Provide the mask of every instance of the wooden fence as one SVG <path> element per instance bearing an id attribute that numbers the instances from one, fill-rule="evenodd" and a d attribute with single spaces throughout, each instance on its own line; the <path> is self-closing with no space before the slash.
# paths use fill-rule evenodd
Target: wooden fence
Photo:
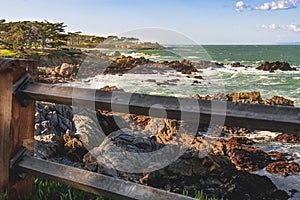
<path id="1" fill-rule="evenodd" d="M 33 143 L 35 107 L 35 101 L 44 101 L 68 105 L 75 101 L 83 105 L 93 103 L 96 109 L 112 110 L 117 112 L 121 112 L 159 117 L 158 113 L 165 112 L 168 118 L 181 120 L 183 115 L 190 122 L 198 123 L 209 124 L 213 116 L 225 119 L 220 121 L 221 125 L 235 126 L 293 133 L 300 135 L 300 108 L 296 108 L 281 106 L 272 106 L 225 102 L 226 108 L 224 113 L 224 101 L 206 101 L 184 98 L 167 97 L 138 94 L 131 94 L 124 92 L 113 92 L 67 87 L 39 83 L 29 78 L 35 78 L 37 73 L 37 62 L 19 59 L 0 59 L 0 189 L 8 191 L 8 198 L 13 199 L 20 195 L 29 195 L 32 190 L 32 177 L 28 176 L 20 178 L 23 173 L 30 175 L 41 177 L 65 183 L 79 189 L 117 199 L 193 199 L 188 197 L 118 179 L 76 168 L 38 159 L 32 156 L 33 150 Z M 95 93 L 92 100 L 88 94 Z M 184 107 L 180 106 L 180 102 L 186 102 Z M 199 109 L 189 105 L 196 104 Z M 73 94 L 75 88 L 77 96 Z M 156 103 L 160 105 L 155 108 Z M 130 96 L 130 103 L 127 101 Z"/>

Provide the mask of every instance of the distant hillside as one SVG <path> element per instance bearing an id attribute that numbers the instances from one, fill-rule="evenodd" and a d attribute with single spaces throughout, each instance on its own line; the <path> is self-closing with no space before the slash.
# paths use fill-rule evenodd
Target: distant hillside
<path id="1" fill-rule="evenodd" d="M 79 31 L 75 32 L 65 32 L 65 27 L 67 27 L 64 22 L 52 23 L 48 21 L 26 21 L 8 22 L 4 19 L 0 20 L 0 49 L 10 50 L 16 52 L 25 52 L 26 50 L 30 50 L 56 48 L 54 49 L 65 47 L 73 49 L 74 48 L 93 48 L 98 47 L 98 48 L 121 49 L 162 49 L 166 48 L 157 43 L 145 42 L 140 42 L 139 38 L 127 37 L 123 37 L 111 36 L 105 37 L 101 36 L 89 35 L 80 34 L 83 33 Z"/>
<path id="2" fill-rule="evenodd" d="M 72 37 L 68 39 L 67 46 L 72 48 L 76 47 L 77 48 L 96 48 L 117 49 L 139 49 L 137 50 L 144 49 L 164 49 L 166 48 L 158 43 L 145 42 L 141 42 L 138 38 L 130 37 L 121 37 L 115 36 L 101 37 L 85 35 L 81 35 L 77 34 L 78 35 L 72 35 Z"/>

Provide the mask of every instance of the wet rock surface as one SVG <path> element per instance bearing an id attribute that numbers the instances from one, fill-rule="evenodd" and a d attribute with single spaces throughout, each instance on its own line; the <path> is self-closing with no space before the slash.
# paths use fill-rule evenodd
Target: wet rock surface
<path id="1" fill-rule="evenodd" d="M 242 64 L 239 62 L 234 62 L 236 63 L 231 63 L 230 66 L 234 68 L 239 67 L 248 67 L 250 66 L 246 66 Z"/>
<path id="2" fill-rule="evenodd" d="M 288 71 L 294 71 L 297 69 L 292 67 L 291 67 L 289 63 L 285 62 L 281 62 L 277 61 L 275 62 L 266 62 L 257 67 L 256 69 L 266 71 L 274 72 L 275 70 Z"/>

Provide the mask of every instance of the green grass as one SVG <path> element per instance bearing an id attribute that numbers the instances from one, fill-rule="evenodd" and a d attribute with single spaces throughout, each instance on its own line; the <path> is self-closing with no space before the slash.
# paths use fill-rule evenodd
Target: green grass
<path id="1" fill-rule="evenodd" d="M 16 57 L 17 56 L 17 52 L 10 50 L 4 49 L 0 49 L 0 57 Z"/>
<path id="2" fill-rule="evenodd" d="M 35 178 L 33 182 L 33 193 L 32 197 L 28 198 L 28 200 L 45 200 L 50 199 L 69 200 L 71 199 L 76 200 L 74 199 L 83 200 L 103 200 L 103 198 L 90 193 L 85 192 L 81 190 L 73 188 L 70 186 L 60 183 L 52 181 L 40 179 L 41 178 Z"/>
<path id="3" fill-rule="evenodd" d="M 18 200 L 47 200 L 51 199 L 64 200 L 104 200 L 104 198 L 78 189 L 76 189 L 70 186 L 60 183 L 43 179 L 38 178 L 34 178 L 33 181 L 33 191 L 31 196 L 23 197 L 18 198 Z M 202 191 L 196 191 L 194 195 L 195 200 L 196 199 L 203 200 L 219 200 L 216 198 L 210 198 L 204 195 Z M 7 197 L 6 193 L 0 193 L 0 200 L 5 200 L 8 198 Z M 184 191 L 182 195 L 189 196 L 188 191 Z"/>
<path id="4" fill-rule="evenodd" d="M 216 198 L 210 198 L 204 195 L 202 190 L 200 191 L 196 191 L 194 197 L 195 199 L 204 200 L 219 200 Z M 188 196 L 189 196 L 188 191 L 184 191 L 183 195 Z"/>
<path id="5" fill-rule="evenodd" d="M 61 200 L 104 200 L 103 198 L 93 194 L 85 192 L 81 190 L 73 188 L 70 186 L 60 183 L 52 181 L 42 179 L 38 178 L 34 178 L 33 181 L 33 191 L 31 196 L 23 197 L 21 197 L 17 200 L 51 200 L 49 199 Z M 6 198 L 5 194 L 4 193 L 2 199 L 0 194 L 0 198 L 1 200 L 5 200 Z"/>

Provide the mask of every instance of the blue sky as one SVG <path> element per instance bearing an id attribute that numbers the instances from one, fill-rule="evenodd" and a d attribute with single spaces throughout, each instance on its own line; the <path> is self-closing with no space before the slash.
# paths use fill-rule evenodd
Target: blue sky
<path id="1" fill-rule="evenodd" d="M 246 0 L 242 1 L 222 0 L 50 0 L 1 0 L 0 17 L 9 21 L 26 20 L 47 20 L 53 22 L 65 22 L 68 26 L 65 31 L 81 31 L 87 34 L 93 34 L 106 36 L 111 35 L 118 35 L 125 32 L 133 36 L 143 37 L 147 32 L 153 38 L 141 38 L 144 39 L 156 40 L 163 43 L 167 43 L 175 41 L 179 43 L 186 43 L 184 37 L 189 38 L 197 44 L 263 44 L 300 41 L 300 1 L 294 0 L 274 0 L 273 2 L 268 0 Z M 169 37 L 161 34 L 152 33 L 153 29 L 143 29 L 148 27 L 159 28 L 161 31 L 166 30 L 166 35 L 173 35 Z M 132 31 L 134 30 L 144 30 L 142 31 Z"/>

